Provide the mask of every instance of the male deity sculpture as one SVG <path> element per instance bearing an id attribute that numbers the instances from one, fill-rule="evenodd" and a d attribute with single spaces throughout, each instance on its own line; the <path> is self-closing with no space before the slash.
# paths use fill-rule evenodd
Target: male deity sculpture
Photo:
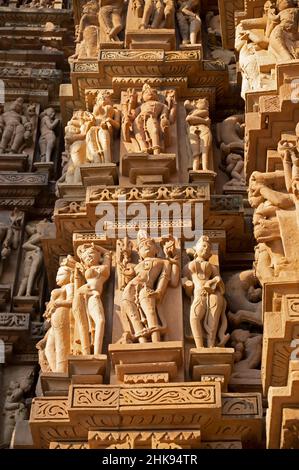
<path id="1" fill-rule="evenodd" d="M 122 30 L 124 26 L 123 21 L 123 10 L 128 0 L 99 0 L 99 25 L 101 30 L 105 31 L 110 41 L 119 41 L 118 35 Z"/>
<path id="2" fill-rule="evenodd" d="M 137 235 L 137 247 L 140 260 L 136 265 L 129 262 L 130 254 L 127 249 L 124 257 L 120 249 L 121 259 L 118 260 L 118 270 L 124 280 L 125 280 L 120 302 L 121 316 L 124 332 L 123 338 L 127 342 L 137 342 L 141 343 L 150 342 L 160 342 L 162 333 L 166 329 L 166 325 L 162 325 L 158 314 L 157 307 L 162 301 L 167 291 L 168 287 L 176 287 L 179 282 L 179 272 L 180 274 L 179 262 L 175 247 L 175 241 L 172 239 L 165 243 L 164 248 L 165 258 L 158 256 L 158 247 L 154 240 L 148 236 L 148 234 L 140 230 Z"/>
<path id="3" fill-rule="evenodd" d="M 180 32 L 182 39 L 182 44 L 189 44 L 194 45 L 200 43 L 201 21 L 199 14 L 199 8 L 200 0 L 178 0 L 177 5 L 177 12 L 176 14 Z"/>
<path id="4" fill-rule="evenodd" d="M 55 117 L 55 110 L 52 108 L 48 108 L 42 112 L 40 116 L 41 119 L 40 124 L 40 136 L 39 143 L 41 162 L 50 162 L 51 160 L 52 153 L 55 147 L 56 141 L 56 137 L 55 130 L 59 123 L 59 119 Z"/>
<path id="5" fill-rule="evenodd" d="M 187 296 L 192 298 L 190 313 L 190 322 L 192 334 L 197 348 L 206 347 L 211 348 L 224 346 L 229 339 L 229 335 L 225 334 L 227 326 L 227 321 L 225 312 L 226 306 L 224 295 L 225 288 L 216 266 L 209 261 L 212 251 L 210 240 L 207 236 L 202 236 L 198 241 L 195 247 L 194 259 L 184 266 L 182 283 Z"/>
<path id="6" fill-rule="evenodd" d="M 141 10 L 143 11 L 142 17 L 142 21 L 140 25 L 140 29 L 154 29 L 165 28 L 167 29 L 174 28 L 174 13 L 175 11 L 174 0 L 144 0 L 142 5 L 140 1 L 138 6 L 136 5 L 137 12 Z"/>
<path id="7" fill-rule="evenodd" d="M 0 144 L 0 154 L 3 153 L 17 154 L 21 152 L 24 145 L 29 142 L 32 137 L 32 125 L 31 123 L 25 114 L 24 107 L 24 100 L 21 98 L 17 98 L 10 106 L 9 110 L 0 115 L 0 135 L 1 139 Z"/>
<path id="8" fill-rule="evenodd" d="M 137 94 L 134 90 L 128 90 L 131 94 L 131 100 L 127 108 L 124 113 L 123 124 L 123 129 L 124 139 L 127 143 L 131 141 L 131 133 L 133 133 L 139 148 L 139 152 L 157 155 L 165 152 L 170 143 L 170 125 L 175 121 L 176 111 L 176 106 L 175 97 L 172 91 L 168 92 L 164 103 L 160 97 L 157 91 L 148 84 L 144 84 L 141 95 L 141 104 L 138 103 Z"/>
<path id="9" fill-rule="evenodd" d="M 43 317 L 49 322 L 51 326 L 47 333 L 46 342 L 43 348 L 40 344 L 36 345 L 39 350 L 44 349 L 45 356 L 51 372 L 67 373 L 67 363 L 68 357 L 71 352 L 71 338 L 72 312 L 71 310 L 74 293 L 74 271 L 76 262 L 73 257 L 69 256 L 63 260 L 57 272 L 56 281 L 58 288 L 51 291 L 51 297 Z"/>
<path id="10" fill-rule="evenodd" d="M 114 134 L 120 129 L 121 119 L 121 112 L 115 107 L 113 105 L 109 91 L 98 92 L 96 102 L 93 109 L 93 114 L 95 122 L 95 125 L 91 126 L 86 135 L 86 141 L 87 159 L 93 163 L 112 163 L 112 149 Z"/>
<path id="11" fill-rule="evenodd" d="M 210 129 L 211 123 L 209 115 L 209 105 L 208 100 L 204 98 L 205 99 L 200 99 L 191 101 L 189 100 L 185 101 L 184 105 L 186 112 L 186 120 L 190 145 L 193 161 L 193 170 L 196 171 L 202 170 L 203 171 L 213 171 L 212 137 L 212 134 Z"/>
<path id="12" fill-rule="evenodd" d="M 102 299 L 103 288 L 105 283 L 110 278 L 111 262 L 111 253 L 107 250 L 99 246 L 92 243 L 88 243 L 79 246 L 77 250 L 77 254 L 80 260 L 75 269 L 73 312 L 75 323 L 75 335 L 78 334 L 81 347 L 81 351 L 83 355 L 90 354 L 93 346 L 93 354 L 102 354 L 105 326 L 105 314 Z"/>

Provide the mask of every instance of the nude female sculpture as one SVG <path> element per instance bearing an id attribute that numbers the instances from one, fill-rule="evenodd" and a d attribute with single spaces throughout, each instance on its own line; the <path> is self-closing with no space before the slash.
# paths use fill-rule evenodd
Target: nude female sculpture
<path id="1" fill-rule="evenodd" d="M 73 313 L 77 330 L 81 344 L 82 355 L 91 354 L 91 346 L 93 346 L 93 354 L 102 354 L 105 325 L 105 316 L 104 307 L 101 299 L 105 282 L 109 279 L 111 266 L 111 253 L 102 247 L 89 242 L 89 244 L 80 245 L 76 251 L 81 262 L 76 264 L 75 275 L 75 288 L 73 306 Z"/>
<path id="2" fill-rule="evenodd" d="M 187 295 L 192 298 L 190 313 L 190 322 L 192 334 L 197 348 L 206 347 L 210 348 L 218 346 L 224 346 L 229 339 L 229 335 L 225 334 L 227 326 L 227 321 L 225 313 L 226 303 L 224 296 L 224 284 L 218 273 L 216 266 L 209 262 L 211 255 L 211 244 L 208 237 L 202 236 L 198 241 L 195 248 L 194 259 L 184 266 L 182 284 Z"/>

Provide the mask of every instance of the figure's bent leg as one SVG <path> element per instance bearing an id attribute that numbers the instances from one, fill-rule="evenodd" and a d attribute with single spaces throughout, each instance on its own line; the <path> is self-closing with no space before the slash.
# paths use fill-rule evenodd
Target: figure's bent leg
<path id="1" fill-rule="evenodd" d="M 113 26 L 109 34 L 110 39 L 112 39 L 116 41 L 118 40 L 118 36 L 117 35 L 121 32 L 122 28 L 122 19 L 120 13 L 117 11 L 113 11 L 112 14 L 112 24 Z"/>
<path id="2" fill-rule="evenodd" d="M 150 297 L 142 297 L 144 298 L 140 299 L 140 304 L 142 309 L 145 314 L 147 320 L 148 326 L 149 329 L 154 328 L 159 328 L 158 316 L 156 310 L 156 302 L 154 298 Z M 155 331 L 151 334 L 152 343 L 159 342 L 161 339 L 160 331 Z"/>
<path id="3" fill-rule="evenodd" d="M 126 315 L 130 322 L 132 326 L 134 333 L 138 337 L 138 341 L 141 343 L 146 342 L 146 338 L 142 336 L 138 336 L 144 329 L 144 326 L 140 319 L 139 313 L 136 305 L 132 302 L 127 300 L 123 300 L 121 303 L 121 312 L 125 315 Z"/>

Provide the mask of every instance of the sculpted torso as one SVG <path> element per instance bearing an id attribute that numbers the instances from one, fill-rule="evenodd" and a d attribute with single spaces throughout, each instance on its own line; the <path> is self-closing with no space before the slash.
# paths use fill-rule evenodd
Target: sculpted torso
<path id="1" fill-rule="evenodd" d="M 101 295 L 103 288 L 104 283 L 106 282 L 109 277 L 109 271 L 107 267 L 102 265 L 103 266 L 96 266 L 88 268 L 85 272 L 86 285 L 83 286 L 84 288 L 92 294 L 93 293 L 97 293 L 95 294 Z"/>

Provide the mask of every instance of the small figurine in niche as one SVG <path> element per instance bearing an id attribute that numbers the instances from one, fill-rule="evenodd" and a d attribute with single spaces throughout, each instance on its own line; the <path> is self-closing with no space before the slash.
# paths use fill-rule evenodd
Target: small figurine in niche
<path id="1" fill-rule="evenodd" d="M 200 40 L 201 26 L 201 20 L 199 16 L 199 0 L 178 0 L 177 12 L 176 14 L 180 32 L 182 39 L 182 44 L 189 44 L 194 45 L 199 44 Z"/>
<path id="2" fill-rule="evenodd" d="M 121 123 L 121 112 L 112 104 L 111 95 L 109 91 L 100 91 L 97 96 L 96 102 L 93 109 L 93 114 L 95 121 L 95 125 L 90 128 L 86 135 L 87 156 L 89 161 L 95 163 L 112 163 L 112 149 L 114 134 L 115 132 L 119 131 Z"/>
<path id="3" fill-rule="evenodd" d="M 170 90 L 166 95 L 164 103 L 155 89 L 147 83 L 143 85 L 141 96 L 141 102 L 139 105 L 135 90 L 129 90 L 130 94 L 128 100 L 127 107 L 124 113 L 123 126 L 123 130 L 125 141 L 131 142 L 130 129 L 135 139 L 138 146 L 137 151 L 151 154 L 158 155 L 164 152 L 170 144 L 170 126 L 174 122 L 176 114 L 176 103 L 174 93 Z"/>
<path id="4" fill-rule="evenodd" d="M 176 252 L 174 239 L 169 239 L 164 245 L 164 251 L 166 259 L 158 256 L 158 247 L 154 240 L 148 236 L 147 232 L 140 230 L 137 235 L 137 247 L 140 260 L 138 264 L 133 264 L 129 262 L 131 254 L 131 246 L 126 244 L 120 247 L 120 253 L 121 258 L 118 261 L 118 269 L 124 282 L 122 294 L 120 304 L 122 325 L 123 323 L 124 334 L 121 340 L 128 342 L 137 341 L 141 343 L 150 342 L 156 343 L 161 341 L 161 333 L 166 330 L 166 325 L 161 326 L 157 309 L 158 304 L 162 301 L 166 293 L 168 287 L 176 287 L 179 282 L 179 261 Z"/>
<path id="5" fill-rule="evenodd" d="M 189 142 L 193 160 L 193 171 L 213 171 L 212 139 L 212 135 L 210 127 L 211 125 L 211 121 L 209 115 L 209 103 L 206 98 L 202 99 L 190 101 L 190 100 L 185 101 L 184 105 L 186 112 L 186 120 L 188 131 Z"/>
<path id="6" fill-rule="evenodd" d="M 9 110 L 0 115 L 0 134 L 1 138 L 0 147 L 0 153 L 18 154 L 22 151 L 24 144 L 30 141 L 32 134 L 32 125 L 31 123 L 25 114 L 24 101 L 22 98 L 17 98 L 14 102 L 10 104 Z"/>
<path id="7" fill-rule="evenodd" d="M 42 236 L 41 225 L 42 222 L 47 222 L 47 218 L 43 221 L 30 222 L 26 225 L 25 230 L 28 236 L 27 242 L 23 243 L 22 247 L 25 252 L 23 271 L 22 280 L 21 280 L 17 296 L 25 296 L 29 297 L 33 295 L 33 291 L 42 266 L 43 256 L 41 245 Z"/>
<path id="8" fill-rule="evenodd" d="M 194 259 L 184 266 L 182 284 L 187 295 L 192 298 L 190 313 L 190 322 L 192 334 L 197 348 L 206 347 L 210 348 L 215 347 L 223 347 L 229 339 L 229 335 L 225 334 L 227 326 L 227 320 L 225 312 L 226 306 L 226 302 L 224 296 L 225 288 L 216 266 L 209 261 L 212 253 L 212 249 L 210 241 L 207 236 L 202 236 L 198 241 L 193 252 Z"/>
<path id="9" fill-rule="evenodd" d="M 75 285 L 73 307 L 73 313 L 75 320 L 75 328 L 78 332 L 81 345 L 81 352 L 86 355 L 91 353 L 91 347 L 93 344 L 93 354 L 102 354 L 105 325 L 105 316 L 104 307 L 102 301 L 103 286 L 110 276 L 111 264 L 111 253 L 103 247 L 90 243 L 81 245 L 77 248 L 77 253 L 80 260 L 75 269 Z"/>
<path id="10" fill-rule="evenodd" d="M 124 27 L 123 14 L 123 10 L 128 0 L 99 0 L 99 16 L 98 14 L 100 28 L 105 31 L 110 41 L 119 41 L 119 37 L 118 35 Z"/>
<path id="11" fill-rule="evenodd" d="M 48 108 L 40 114 L 41 121 L 40 124 L 40 136 L 39 143 L 41 162 L 50 162 L 51 160 L 52 153 L 55 147 L 56 141 L 56 137 L 55 130 L 60 122 L 58 118 L 55 119 L 55 110 L 52 108 Z"/>

